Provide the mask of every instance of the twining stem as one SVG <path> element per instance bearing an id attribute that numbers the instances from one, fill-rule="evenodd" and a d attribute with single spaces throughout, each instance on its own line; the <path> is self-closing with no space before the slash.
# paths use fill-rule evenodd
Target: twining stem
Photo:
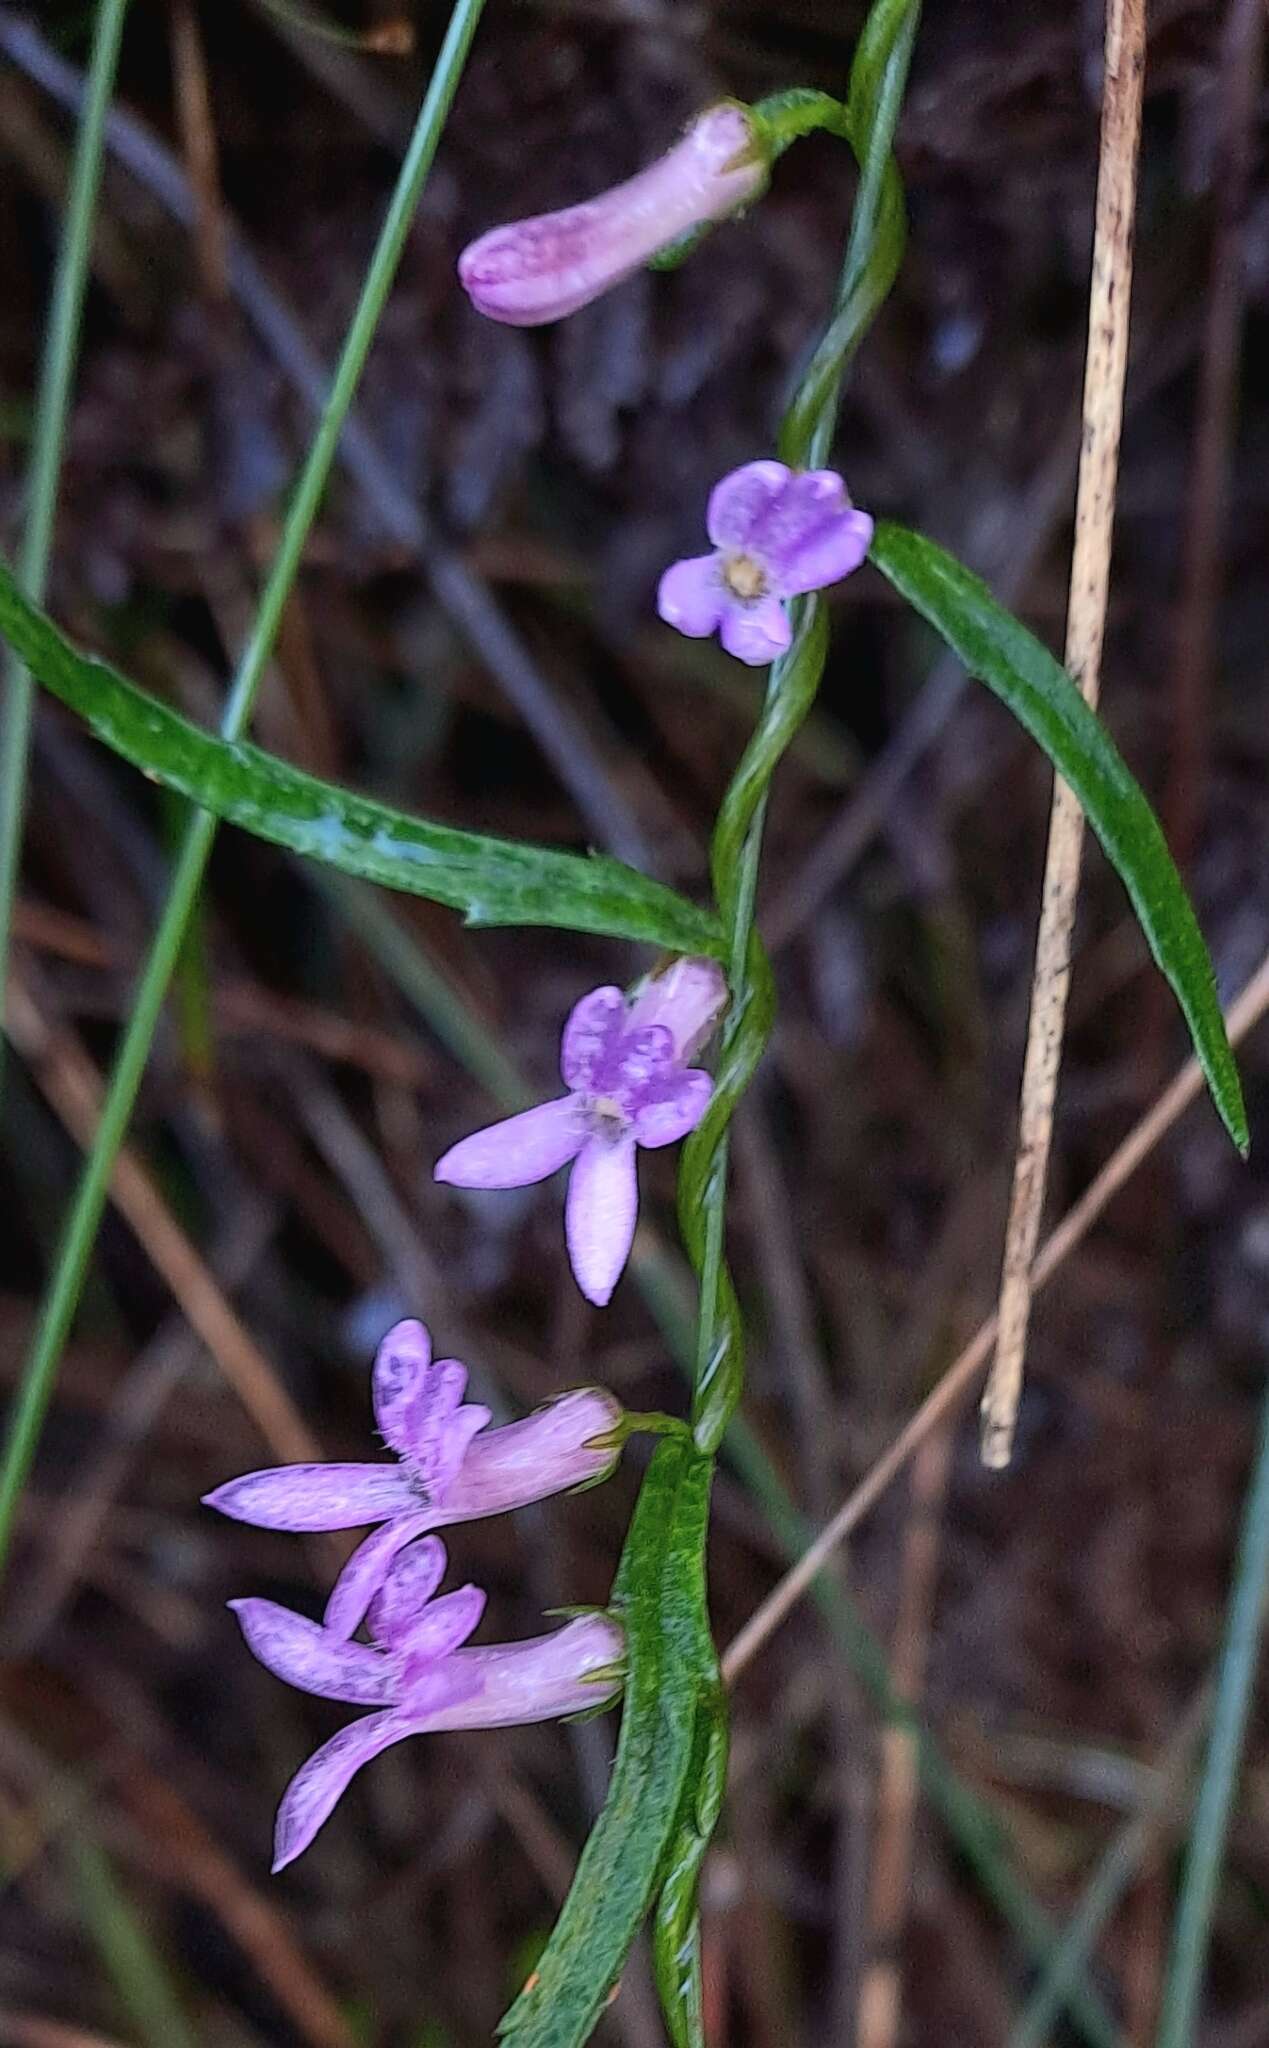
<path id="1" fill-rule="evenodd" d="M 114 85 L 128 0 L 99 0 L 83 110 L 77 136 L 63 233 L 52 291 L 36 400 L 24 522 L 16 569 L 20 586 L 37 603 L 43 599 L 47 582 L 64 445 L 90 261 L 107 113 Z M 22 662 L 6 650 L 3 674 L 3 711 L 0 715 L 0 1057 L 2 1061 L 6 997 L 4 967 L 7 961 L 24 823 L 35 684 Z"/>
<path id="2" fill-rule="evenodd" d="M 137 988 L 130 1020 L 116 1059 L 95 1140 L 84 1169 L 41 1309 L 0 1464 L 0 1568 L 8 1554 L 17 1510 L 34 1455 L 107 1194 L 111 1170 L 133 1108 L 165 993 L 186 932 L 217 827 L 215 817 L 199 810 L 191 817 L 177 860 L 167 901 Z M 250 636 L 235 672 L 220 725 L 223 738 L 238 739 L 247 726 L 336 450 L 480 16 L 486 0 L 457 0 L 394 190 L 315 435 L 296 486 Z"/>

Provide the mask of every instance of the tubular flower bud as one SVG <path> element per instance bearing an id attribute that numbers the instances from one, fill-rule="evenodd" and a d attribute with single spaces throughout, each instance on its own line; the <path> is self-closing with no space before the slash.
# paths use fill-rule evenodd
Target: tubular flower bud
<path id="1" fill-rule="evenodd" d="M 507 325 L 530 326 L 556 321 L 590 303 L 683 236 L 727 218 L 760 194 L 768 180 L 767 158 L 747 109 L 725 101 L 702 112 L 671 151 L 630 179 L 587 202 L 559 211 L 496 227 L 468 246 L 458 261 L 458 277 L 478 311 Z"/>

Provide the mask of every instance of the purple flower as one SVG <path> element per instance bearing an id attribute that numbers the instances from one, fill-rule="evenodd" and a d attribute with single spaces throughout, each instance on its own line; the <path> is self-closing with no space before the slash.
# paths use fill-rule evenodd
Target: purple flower
<path id="1" fill-rule="evenodd" d="M 309 1759 L 290 1782 L 279 1808 L 275 1834 L 275 1873 L 307 1848 L 359 1768 L 391 1745 L 414 1734 L 526 1723 L 566 1716 L 609 1703 L 621 1691 L 624 1638 L 620 1627 L 602 1612 L 587 1613 L 548 1635 L 514 1644 L 464 1649 L 485 1605 L 485 1593 L 470 1584 L 434 1600 L 447 1563 L 441 1539 L 431 1535 L 398 1554 L 369 1608 L 368 1623 L 373 1643 L 351 1641 L 277 1603 L 256 1597 L 231 1602 L 251 1652 L 283 1681 L 317 1696 L 380 1709 L 340 1731 Z"/>
<path id="2" fill-rule="evenodd" d="M 456 1359 L 432 1360 L 429 1333 L 419 1321 L 402 1321 L 389 1331 L 377 1351 L 372 1373 L 372 1394 L 378 1428 L 398 1462 L 300 1464 L 258 1471 L 230 1481 L 205 1497 L 206 1504 L 231 1517 L 261 1527 L 299 1532 L 381 1525 L 353 1554 L 337 1579 L 326 1608 L 325 1627 L 330 1640 L 351 1638 L 386 1577 L 397 1553 L 428 1530 L 490 1516 L 605 1478 L 620 1457 L 622 1409 L 614 1397 L 598 1387 L 568 1392 L 520 1421 L 481 1434 L 491 1417 L 487 1407 L 463 1403 L 467 1371 Z"/>
<path id="3" fill-rule="evenodd" d="M 629 1002 L 616 986 L 602 986 L 580 1000 L 564 1025 L 560 1070 L 569 1093 L 470 1135 L 446 1152 L 434 1170 L 438 1181 L 469 1188 L 504 1189 L 539 1182 L 572 1162 L 566 1205 L 566 1242 L 573 1271 L 583 1294 L 596 1305 L 606 1305 L 629 1255 L 637 1216 L 636 1146 L 661 1147 L 681 1139 L 701 1121 L 713 1090 L 710 1074 L 685 1064 L 711 1033 L 727 999 L 722 969 L 707 959 L 683 959 L 641 984 Z"/>
<path id="4" fill-rule="evenodd" d="M 750 666 L 769 664 L 788 648 L 792 633 L 783 600 L 834 584 L 857 568 L 865 557 L 874 530 L 871 517 L 853 507 L 841 477 L 831 470 L 796 472 L 776 460 L 761 460 L 735 470 L 716 484 L 708 503 L 707 530 L 714 547 L 712 554 L 678 561 L 661 578 L 657 603 L 661 618 L 689 637 L 705 637 L 717 630 L 727 651 Z"/>
<path id="5" fill-rule="evenodd" d="M 530 326 L 557 320 L 591 302 L 683 235 L 731 215 L 761 192 L 768 177 L 767 163 L 746 109 L 724 102 L 701 113 L 673 150 L 626 182 L 579 206 L 494 228 L 469 245 L 458 262 L 459 279 L 479 312 L 509 325 Z"/>

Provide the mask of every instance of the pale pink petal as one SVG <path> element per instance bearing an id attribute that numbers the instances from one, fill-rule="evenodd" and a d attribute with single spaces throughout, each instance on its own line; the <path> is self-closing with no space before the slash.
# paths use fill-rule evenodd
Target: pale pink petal
<path id="1" fill-rule="evenodd" d="M 467 1369 L 458 1359 L 437 1360 L 427 1374 L 422 1393 L 410 1417 L 410 1435 L 407 1455 L 424 1500 L 433 1505 L 442 1505 L 445 1492 L 460 1467 L 472 1437 L 490 1421 L 490 1409 L 480 1404 L 459 1405 L 467 1380 Z"/>
<path id="2" fill-rule="evenodd" d="M 431 1600 L 447 1569 L 446 1545 L 436 1535 L 429 1535 L 399 1552 L 392 1562 L 381 1586 L 371 1603 L 366 1617 L 371 1634 L 378 1642 L 396 1647 L 403 1632 L 411 1626 Z"/>
<path id="3" fill-rule="evenodd" d="M 704 638 L 716 630 L 723 613 L 726 597 L 717 554 L 679 560 L 666 570 L 660 580 L 657 596 L 657 610 L 661 619 L 688 637 Z"/>
<path id="4" fill-rule="evenodd" d="M 521 1420 L 486 1433 L 476 1440 L 446 1501 L 446 1520 L 474 1519 L 501 1513 L 606 1477 L 618 1460 L 619 1450 L 603 1440 L 611 1438 L 622 1418 L 621 1406 L 605 1389 L 589 1388 L 567 1393 Z"/>
<path id="5" fill-rule="evenodd" d="M 768 665 L 787 649 L 791 641 L 791 627 L 783 607 L 775 597 L 768 597 L 750 605 L 737 604 L 727 610 L 722 621 L 720 636 L 724 649 L 749 666 Z"/>
<path id="6" fill-rule="evenodd" d="M 422 1398 L 431 1358 L 431 1344 L 428 1330 L 418 1320 L 403 1320 L 392 1327 L 379 1345 L 372 1369 L 372 1398 L 378 1429 L 389 1446 L 403 1456 L 407 1454 L 412 1440 L 410 1417 Z"/>
<path id="7" fill-rule="evenodd" d="M 595 989 L 579 1000 L 570 1013 L 562 1033 L 560 1062 L 562 1079 L 570 1090 L 588 1089 L 596 1070 L 621 1034 L 625 1012 L 625 1000 L 622 990 L 615 986 L 603 986 Z"/>
<path id="8" fill-rule="evenodd" d="M 403 1617 L 392 1643 L 392 1649 L 406 1658 L 404 1683 L 407 1690 L 420 1675 L 424 1667 L 446 1656 L 466 1641 L 476 1628 L 484 1612 L 487 1596 L 483 1590 L 472 1583 L 433 1600 L 407 1621 Z"/>
<path id="9" fill-rule="evenodd" d="M 565 1223 L 567 1248 L 574 1273 L 583 1295 L 595 1305 L 607 1304 L 628 1257 L 636 1224 L 638 1200 L 634 1134 L 623 1133 L 615 1137 L 595 1136 L 587 1141 L 574 1164 L 567 1193 Z"/>
<path id="10" fill-rule="evenodd" d="M 337 1637 L 351 1637 L 364 1618 L 372 1600 L 386 1580 L 397 1552 L 416 1540 L 441 1519 L 439 1511 L 419 1508 L 400 1515 L 362 1541 L 339 1573 L 328 1600 L 323 1619 L 326 1630 Z"/>
<path id="11" fill-rule="evenodd" d="M 303 1532 L 353 1528 L 380 1521 L 411 1505 L 414 1499 L 408 1478 L 395 1464 L 328 1463 L 270 1468 L 227 1482 L 204 1497 L 203 1503 L 232 1518 L 265 1528 Z"/>
<path id="12" fill-rule="evenodd" d="M 625 1105 L 638 1099 L 644 1089 L 670 1077 L 676 1066 L 676 1050 L 672 1033 L 665 1024 L 652 1024 L 628 1033 L 621 1043 L 618 1057 L 597 1077 L 599 1086 L 606 1092 L 611 1092 Z"/>
<path id="13" fill-rule="evenodd" d="M 413 1717 L 402 1712 L 375 1713 L 344 1728 L 310 1757 L 289 1784 L 279 1808 L 275 1828 L 275 1852 L 273 1870 L 278 1873 L 306 1849 L 329 1816 L 357 1770 L 388 1747 L 417 1731 Z"/>
<path id="14" fill-rule="evenodd" d="M 787 466 L 775 460 L 765 459 L 750 463 L 728 474 L 714 486 L 707 508 L 707 529 L 710 540 L 717 547 L 725 549 L 745 548 L 760 522 L 783 491 L 792 474 Z"/>
<path id="15" fill-rule="evenodd" d="M 649 1149 L 661 1147 L 678 1141 L 695 1129 L 704 1115 L 712 1093 L 713 1084 L 711 1076 L 702 1070 L 688 1068 L 666 1083 L 654 1084 L 639 1101 L 634 1111 L 633 1126 L 637 1143 Z"/>
<path id="16" fill-rule="evenodd" d="M 587 1133 L 575 1098 L 571 1095 L 550 1101 L 474 1133 L 451 1148 L 437 1163 L 433 1176 L 439 1181 L 467 1188 L 505 1189 L 531 1184 L 547 1178 L 576 1155 Z"/>
<path id="17" fill-rule="evenodd" d="M 353 1704 L 381 1706 L 395 1702 L 398 1685 L 396 1667 L 380 1652 L 364 1644 L 338 1640 L 315 1622 L 270 1600 L 251 1597 L 230 1602 L 251 1653 L 282 1681 L 311 1694 Z"/>
<path id="18" fill-rule="evenodd" d="M 829 587 L 857 569 L 865 558 L 872 538 L 873 522 L 870 515 L 852 508 L 816 527 L 812 527 L 795 543 L 769 558 L 775 592 L 787 597 Z"/>
<path id="19" fill-rule="evenodd" d="M 708 958 L 687 957 L 674 960 L 668 967 L 645 978 L 636 988 L 628 1016 L 628 1027 L 632 1030 L 656 1024 L 664 1025 L 671 1033 L 677 1059 L 690 1059 L 710 1037 L 727 1004 L 727 983 L 720 964 Z"/>

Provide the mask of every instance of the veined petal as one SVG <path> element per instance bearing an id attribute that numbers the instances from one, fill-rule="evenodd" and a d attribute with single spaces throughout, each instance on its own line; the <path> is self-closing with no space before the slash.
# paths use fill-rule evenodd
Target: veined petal
<path id="1" fill-rule="evenodd" d="M 771 663 L 789 647 L 792 637 L 790 623 L 782 605 L 776 597 L 768 597 L 751 604 L 735 604 L 727 609 L 719 632 L 722 643 L 727 652 L 748 665 L 759 666 Z"/>
<path id="2" fill-rule="evenodd" d="M 545 1103 L 472 1134 L 445 1153 L 434 1169 L 435 1180 L 469 1188 L 506 1189 L 540 1182 L 576 1156 L 586 1134 L 575 1096 L 569 1095 Z"/>
<path id="3" fill-rule="evenodd" d="M 378 1642 L 395 1647 L 403 1633 L 431 1599 L 442 1580 L 447 1566 L 446 1546 L 438 1536 L 430 1535 L 401 1550 L 392 1561 L 382 1584 L 370 1604 L 367 1619 L 371 1633 Z"/>
<path id="4" fill-rule="evenodd" d="M 251 1653 L 283 1682 L 315 1695 L 354 1704 L 379 1706 L 395 1703 L 399 1680 L 396 1669 L 382 1653 L 364 1644 L 337 1640 L 317 1623 L 269 1599 L 251 1598 L 230 1601 Z"/>
<path id="5" fill-rule="evenodd" d="M 677 1142 L 694 1130 L 705 1114 L 713 1089 L 712 1077 L 702 1069 L 685 1069 L 666 1081 L 653 1083 L 637 1101 L 633 1115 L 633 1128 L 638 1144 L 651 1149 Z"/>
<path id="6" fill-rule="evenodd" d="M 636 1224 L 638 1200 L 634 1133 L 626 1132 L 615 1137 L 593 1136 L 585 1143 L 574 1164 L 568 1187 L 565 1223 L 567 1245 L 572 1268 L 582 1293 L 595 1305 L 607 1304 L 628 1257 Z"/>
<path id="7" fill-rule="evenodd" d="M 396 1465 L 364 1463 L 323 1463 L 265 1469 L 228 1482 L 204 1497 L 204 1503 L 235 1519 L 260 1527 L 297 1532 L 323 1531 L 364 1526 L 396 1514 L 416 1501 L 407 1476 Z"/>
<path id="8" fill-rule="evenodd" d="M 584 1090 L 589 1087 L 596 1071 L 622 1033 L 625 1014 L 625 999 L 621 988 L 609 985 L 596 988 L 579 1000 L 570 1013 L 562 1033 L 560 1066 L 562 1079 L 569 1090 Z"/>
<path id="9" fill-rule="evenodd" d="M 487 1597 L 483 1589 L 472 1583 L 431 1601 L 407 1622 L 402 1621 L 392 1645 L 393 1650 L 406 1659 L 403 1683 L 403 1697 L 408 1701 L 411 1685 L 418 1680 L 424 1670 L 464 1643 L 477 1627 L 485 1609 Z"/>
<path id="10" fill-rule="evenodd" d="M 327 1819 L 358 1769 L 385 1749 L 416 1731 L 416 1724 L 408 1714 L 393 1711 L 369 1715 L 341 1730 L 310 1757 L 288 1785 L 276 1817 L 274 1871 L 275 1875 L 305 1850 Z"/>
<path id="11" fill-rule="evenodd" d="M 439 1510 L 416 1508 L 414 1512 L 402 1513 L 366 1538 L 356 1549 L 338 1575 L 326 1605 L 322 1624 L 333 1637 L 350 1638 L 365 1617 L 372 1600 L 386 1581 L 397 1553 L 443 1519 Z"/>
<path id="12" fill-rule="evenodd" d="M 412 1439 L 410 1416 L 422 1399 L 431 1361 L 431 1343 L 429 1333 L 421 1322 L 411 1319 L 400 1321 L 391 1328 L 378 1347 L 372 1369 L 372 1400 L 378 1428 L 388 1445 L 400 1455 L 408 1455 Z"/>
<path id="13" fill-rule="evenodd" d="M 874 522 L 869 515 L 850 506 L 811 529 L 769 559 L 775 591 L 786 597 L 826 588 L 842 579 L 861 566 L 871 542 Z"/>
<path id="14" fill-rule="evenodd" d="M 772 459 L 764 459 L 747 464 L 728 474 L 714 486 L 707 508 L 707 532 L 714 546 L 721 549 L 743 548 L 750 542 L 764 517 L 783 492 L 792 474 L 787 465 Z"/>
<path id="15" fill-rule="evenodd" d="M 723 614 L 726 598 L 717 554 L 677 560 L 660 578 L 657 596 L 657 611 L 663 621 L 689 637 L 705 638 L 716 630 Z"/>
<path id="16" fill-rule="evenodd" d="M 408 1459 L 429 1503 L 441 1504 L 475 1434 L 489 1422 L 491 1412 L 484 1404 L 459 1404 L 467 1382 L 467 1368 L 457 1359 L 438 1360 L 430 1369 L 410 1417 Z"/>

